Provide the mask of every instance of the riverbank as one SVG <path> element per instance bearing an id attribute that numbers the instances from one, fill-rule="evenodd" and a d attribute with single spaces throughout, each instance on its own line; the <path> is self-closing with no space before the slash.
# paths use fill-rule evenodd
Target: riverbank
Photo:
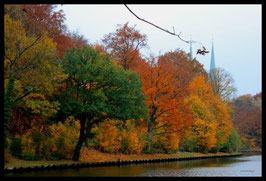
<path id="1" fill-rule="evenodd" d="M 8 163 L 4 163 L 4 168 L 25 167 L 30 167 L 48 165 L 55 165 L 68 164 L 79 163 L 98 162 L 117 161 L 119 158 L 121 161 L 128 160 L 145 160 L 158 159 L 175 158 L 196 157 L 213 156 L 220 155 L 218 156 L 227 155 L 235 155 L 240 153 L 224 153 L 220 152 L 216 153 L 205 153 L 207 154 L 192 152 L 178 152 L 174 154 L 164 154 L 160 153 L 152 154 L 127 154 L 117 153 L 119 154 L 104 153 L 94 149 L 88 149 L 84 147 L 81 151 L 80 161 L 77 162 L 70 160 L 49 161 L 45 160 L 31 161 L 21 160 L 17 158 L 13 157 L 9 155 Z"/>

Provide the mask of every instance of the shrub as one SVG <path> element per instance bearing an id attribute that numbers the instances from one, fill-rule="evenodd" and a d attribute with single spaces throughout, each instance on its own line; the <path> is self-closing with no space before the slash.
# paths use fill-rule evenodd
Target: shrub
<path id="1" fill-rule="evenodd" d="M 180 151 L 191 152 L 195 152 L 196 150 L 196 148 L 197 144 L 196 146 L 196 141 L 192 139 L 188 139 L 185 137 L 182 142 L 179 149 Z"/>
<path id="2" fill-rule="evenodd" d="M 4 149 L 4 163 L 9 163 L 9 161 L 11 157 L 11 156 L 7 149 Z"/>
<path id="3" fill-rule="evenodd" d="M 60 122 L 58 124 L 54 124 L 49 127 L 49 134 L 50 134 L 49 138 L 49 142 L 45 140 L 44 150 L 50 150 L 50 155 L 47 154 L 46 157 L 50 157 L 52 159 L 71 159 L 73 155 L 75 147 L 78 141 L 79 135 L 80 124 L 78 120 L 74 120 L 74 118 L 73 117 L 69 117 L 64 123 L 64 124 Z"/>
<path id="4" fill-rule="evenodd" d="M 143 151 L 144 148 L 147 141 L 145 140 L 146 130 L 145 128 L 145 130 L 140 126 L 136 126 L 133 120 L 127 120 L 125 125 L 125 129 L 122 131 L 121 132 L 122 139 L 121 143 L 120 152 L 128 154 L 132 153 L 139 154 Z"/>
<path id="5" fill-rule="evenodd" d="M 34 127 L 26 132 L 22 137 L 21 135 L 22 141 L 22 151 L 23 153 L 22 158 L 28 160 L 37 160 L 45 158 L 47 160 L 51 160 L 70 159 L 72 158 L 75 147 L 78 140 L 80 126 L 78 120 L 76 121 L 71 117 L 69 117 L 64 124 L 60 122 L 57 124 L 53 124 L 49 126 L 45 130 L 42 128 Z"/>
<path id="6" fill-rule="evenodd" d="M 16 137 L 11 137 L 10 153 L 14 156 L 20 158 L 22 157 L 22 142 L 21 137 L 20 139 L 17 135 Z"/>
<path id="7" fill-rule="evenodd" d="M 43 133 L 41 133 L 38 129 L 38 131 L 32 134 L 32 139 L 34 143 L 35 147 L 35 151 L 36 155 L 40 155 L 41 153 L 41 145 L 43 141 Z"/>
<path id="8" fill-rule="evenodd" d="M 179 145 L 179 138 L 177 134 L 163 134 L 165 135 L 155 136 L 154 136 L 152 144 L 152 153 L 165 153 L 169 154 L 170 153 L 174 153 L 178 151 Z"/>
<path id="9" fill-rule="evenodd" d="M 37 160 L 35 153 L 31 151 L 23 151 L 22 156 L 23 159 L 25 160 L 34 161 L 32 160 Z"/>
<path id="10" fill-rule="evenodd" d="M 145 137 L 146 133 L 146 129 L 140 126 L 136 126 L 133 120 L 127 120 L 126 123 L 121 122 L 123 121 L 117 120 L 105 120 L 105 121 L 101 123 L 96 127 L 93 128 L 92 131 L 95 135 L 95 137 L 90 141 L 93 143 L 93 147 L 102 151 L 112 153 L 116 153 L 120 152 L 128 154 L 133 153 L 138 154 L 142 152 L 144 147 L 146 143 Z"/>
<path id="11" fill-rule="evenodd" d="M 102 151 L 112 153 L 117 153 L 120 148 L 121 143 L 121 135 L 119 135 L 119 130 L 116 125 L 117 124 L 122 124 L 122 122 L 117 120 L 105 120 L 105 121 L 101 123 L 96 127 L 92 130 L 96 133 L 96 136 L 93 142 L 95 143 L 94 147 Z"/>
<path id="12" fill-rule="evenodd" d="M 226 143 L 224 145 L 222 149 L 221 150 L 221 151 L 226 152 L 234 152 L 238 151 L 238 150 L 240 147 L 242 143 L 241 144 L 241 139 L 237 132 L 238 131 L 234 128 L 232 128 L 231 133 L 228 138 Z"/>

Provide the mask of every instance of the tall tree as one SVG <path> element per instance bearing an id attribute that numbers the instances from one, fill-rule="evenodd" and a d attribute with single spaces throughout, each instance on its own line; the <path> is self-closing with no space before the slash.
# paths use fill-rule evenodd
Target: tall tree
<path id="1" fill-rule="evenodd" d="M 56 49 L 54 44 L 51 38 L 47 37 L 45 32 L 37 36 L 27 36 L 23 24 L 19 21 L 15 21 L 10 18 L 8 14 L 5 17 L 5 29 L 4 43 L 5 47 L 4 58 L 4 70 L 5 92 L 5 107 L 6 105 L 5 113 L 15 106 L 19 105 L 18 103 L 25 100 L 29 95 L 34 93 L 41 94 L 46 97 L 50 95 L 56 89 L 58 85 L 58 81 L 64 77 L 60 65 L 56 65 Z M 5 121 L 7 121 L 12 117 L 8 116 L 10 118 L 6 117 Z M 8 112 L 6 115 L 10 115 Z"/>
<path id="2" fill-rule="evenodd" d="M 188 63 L 188 57 L 179 55 L 184 55 L 184 52 L 177 52 L 173 53 L 168 53 L 159 57 L 157 61 L 152 57 L 150 61 L 146 62 L 142 60 L 139 60 L 138 65 L 135 70 L 140 76 L 143 81 L 143 85 L 142 90 L 147 97 L 146 103 L 149 109 L 148 137 L 148 150 L 150 153 L 151 149 L 152 137 L 157 135 L 170 134 L 175 134 L 182 135 L 187 127 L 191 124 L 191 118 L 187 108 L 183 103 L 184 97 L 187 93 L 187 89 L 189 82 L 188 78 L 191 78 L 189 74 L 193 72 L 186 67 L 186 66 L 182 64 L 178 65 L 179 60 L 185 64 Z M 184 60 L 180 60 L 183 58 Z"/>
<path id="3" fill-rule="evenodd" d="M 226 141 L 231 131 L 232 125 L 230 118 L 229 112 L 228 112 L 227 108 L 221 100 L 219 96 L 214 94 L 211 85 L 205 81 L 204 77 L 200 75 L 196 77 L 191 81 L 189 86 L 190 94 L 185 100 L 186 103 L 189 103 L 190 111 L 193 116 L 194 123 L 191 128 L 189 139 L 194 140 L 197 147 L 197 151 L 205 152 L 210 150 L 210 149 L 215 147 L 219 150 Z"/>
<path id="4" fill-rule="evenodd" d="M 219 95 L 224 101 L 229 100 L 234 97 L 234 93 L 236 92 L 236 89 L 234 85 L 234 80 L 231 74 L 224 69 L 220 68 L 216 68 L 212 70 L 212 72 L 214 76 L 209 76 L 209 78 L 212 84 L 213 89 L 215 94 Z"/>
<path id="5" fill-rule="evenodd" d="M 124 120 L 131 119 L 138 119 L 146 116 L 146 111 L 143 100 L 144 100 L 144 96 L 141 92 L 141 83 L 136 73 L 130 71 L 126 71 L 121 67 L 116 65 L 110 61 L 110 58 L 107 54 L 101 56 L 99 52 L 88 46 L 84 46 L 79 48 L 73 48 L 69 50 L 62 60 L 63 70 L 68 76 L 66 80 L 66 88 L 61 91 L 59 97 L 61 97 L 61 105 L 59 115 L 67 116 L 72 115 L 80 121 L 81 128 L 80 129 L 80 136 L 73 157 L 75 161 L 79 159 L 80 151 L 83 143 L 90 133 L 92 126 L 96 125 L 107 118 Z"/>
<path id="6" fill-rule="evenodd" d="M 104 37 L 103 42 L 108 52 L 110 50 L 113 54 L 115 58 L 122 67 L 126 70 L 130 69 L 130 68 L 132 64 L 135 59 L 139 58 L 139 50 L 144 47 L 147 47 L 147 39 L 146 35 L 142 35 L 139 31 L 134 28 L 136 27 L 130 27 L 126 22 L 123 26 L 118 24 L 118 28 L 117 28 L 115 33 L 110 33 Z"/>

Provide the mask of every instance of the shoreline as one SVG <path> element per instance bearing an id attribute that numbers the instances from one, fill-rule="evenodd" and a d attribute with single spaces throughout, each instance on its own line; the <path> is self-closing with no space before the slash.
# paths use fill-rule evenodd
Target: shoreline
<path id="1" fill-rule="evenodd" d="M 11 163 L 5 163 L 4 168 L 4 173 L 10 172 L 31 171 L 35 170 L 52 169 L 78 168 L 85 167 L 91 167 L 114 166 L 120 166 L 124 165 L 149 163 L 170 162 L 186 160 L 205 159 L 216 158 L 231 157 L 240 156 L 243 154 L 239 152 L 233 153 L 221 153 L 223 152 L 215 153 L 207 153 L 205 154 L 193 152 L 179 152 L 175 154 L 144 154 L 138 155 L 139 159 L 135 159 L 136 155 L 126 155 L 127 159 L 122 157 L 123 154 L 110 154 L 118 157 L 108 158 L 107 157 L 103 160 L 96 161 L 92 160 L 86 160 L 74 161 L 70 160 L 48 161 L 44 160 L 38 161 L 27 161 L 21 160 L 23 164 L 17 164 L 15 165 Z M 102 154 L 108 154 L 107 152 Z M 146 158 L 143 157 L 146 156 Z"/>

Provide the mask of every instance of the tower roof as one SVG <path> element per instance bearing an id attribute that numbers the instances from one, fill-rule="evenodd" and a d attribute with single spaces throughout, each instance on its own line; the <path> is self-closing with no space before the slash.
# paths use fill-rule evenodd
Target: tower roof
<path id="1" fill-rule="evenodd" d="M 212 41 L 212 47 L 211 54 L 211 58 L 210 71 L 214 69 L 215 69 L 215 61 L 214 50 L 214 46 Z"/>
<path id="2" fill-rule="evenodd" d="M 216 68 L 215 65 L 215 61 L 214 50 L 214 46 L 212 41 L 211 59 L 210 70 L 210 75 L 213 82 L 216 78 L 215 74 L 213 70 Z"/>

